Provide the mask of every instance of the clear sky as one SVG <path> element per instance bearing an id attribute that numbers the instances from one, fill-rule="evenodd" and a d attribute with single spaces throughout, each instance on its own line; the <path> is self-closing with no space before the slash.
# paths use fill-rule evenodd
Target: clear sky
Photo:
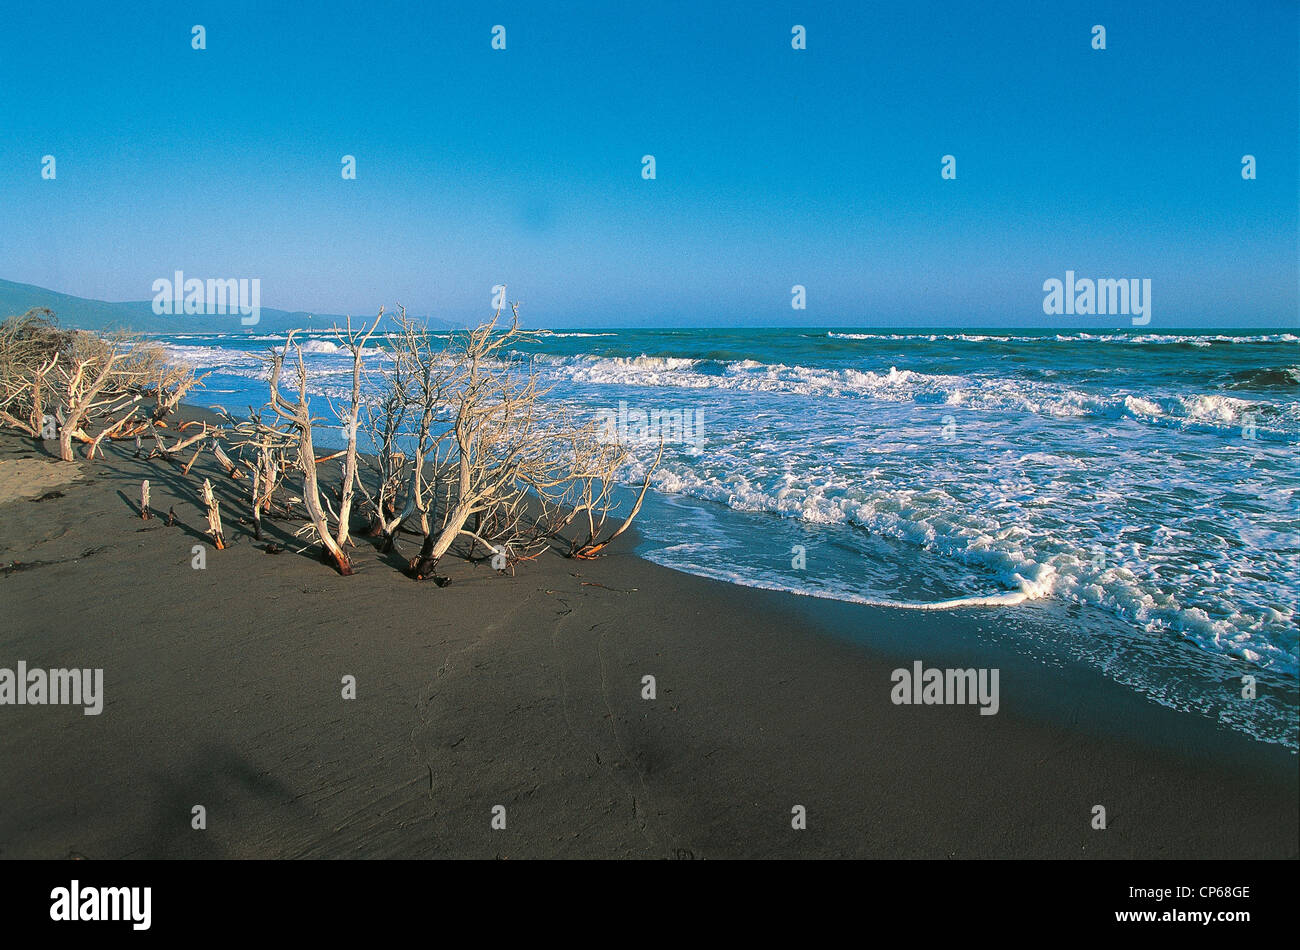
<path id="1" fill-rule="evenodd" d="M 1300 4 L 1293 0 L 1210 3 L 1061 2 L 683 3 L 313 3 L 309 13 L 266 2 L 6 3 L 0 16 L 0 277 L 107 300 L 146 300 L 159 276 L 260 277 L 264 307 L 362 313 L 400 301 L 416 312 L 462 320 L 488 308 L 491 285 L 506 282 L 531 325 L 1053 325 L 1042 312 L 1043 280 L 1066 275 L 1152 279 L 1152 327 L 1297 324 Z M 807 287 L 807 310 L 791 310 L 793 284 Z M 1257 180 L 1241 178 L 1242 155 L 1256 156 Z M 956 156 L 956 181 L 940 178 L 943 155 Z M 206 51 L 191 49 L 192 25 L 206 27 Z M 807 50 L 791 49 L 793 25 L 806 26 Z M 341 178 L 343 155 L 356 156 L 357 180 Z M 1106 26 L 1106 50 L 1092 49 L 1092 26 Z M 656 180 L 643 180 L 641 157 L 655 155 Z M 490 48 L 495 24 L 506 27 L 506 50 Z M 41 179 L 44 155 L 55 155 L 57 178 Z"/>

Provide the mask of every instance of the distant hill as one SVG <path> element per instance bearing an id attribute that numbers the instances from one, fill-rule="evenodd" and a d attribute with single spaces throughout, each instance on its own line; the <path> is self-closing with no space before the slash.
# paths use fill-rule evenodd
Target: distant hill
<path id="1" fill-rule="evenodd" d="M 122 329 L 143 332 L 173 333 L 184 332 L 237 332 L 241 330 L 254 333 L 283 332 L 292 329 L 328 329 L 336 324 L 342 325 L 346 317 L 339 315 L 284 311 L 266 307 L 260 308 L 260 320 L 256 325 L 244 327 L 238 315 L 158 315 L 153 312 L 152 301 L 109 302 L 78 297 L 35 286 L 0 279 L 0 320 L 11 315 L 19 315 L 34 307 L 45 307 L 54 312 L 60 325 L 67 328 L 94 330 Z M 418 318 L 433 329 L 446 329 L 455 325 L 437 318 Z M 365 318 L 366 314 L 355 314 L 354 320 Z"/>

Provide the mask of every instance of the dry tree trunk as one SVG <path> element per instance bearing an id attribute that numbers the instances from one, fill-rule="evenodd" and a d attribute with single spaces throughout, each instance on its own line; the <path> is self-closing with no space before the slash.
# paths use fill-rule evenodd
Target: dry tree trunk
<path id="1" fill-rule="evenodd" d="M 308 417 L 300 430 L 300 449 L 299 462 L 304 475 L 302 498 L 317 535 L 320 539 L 328 557 L 332 559 L 339 573 L 344 576 L 351 576 L 354 572 L 347 554 L 330 533 L 328 522 L 320 500 L 318 478 L 311 432 L 311 423 Z"/>
<path id="2" fill-rule="evenodd" d="M 403 308 L 399 308 L 397 322 L 402 334 L 394 355 L 392 368 L 388 376 L 389 390 L 384 406 L 384 422 L 378 429 L 372 428 L 382 449 L 380 475 L 380 498 L 384 498 L 386 485 L 390 493 L 388 505 L 381 502 L 376 506 L 377 526 L 384 539 L 380 549 L 386 554 L 394 549 L 398 532 L 412 516 L 418 515 L 426 555 L 432 528 L 430 514 L 441 464 L 441 448 L 447 434 L 435 432 L 435 424 L 444 421 L 440 415 L 452 405 L 446 397 L 461 374 L 460 364 L 443 360 L 445 354 L 433 351 L 426 329 L 407 317 Z M 409 435 L 413 443 L 411 457 L 398 464 L 394 444 L 409 411 L 416 419 Z M 416 579 L 432 575 L 432 566 L 426 556 L 408 561 L 407 572 Z M 402 481 L 402 468 L 408 469 L 406 498 L 399 511 L 396 502 L 396 493 Z M 432 476 L 426 481 L 425 470 L 431 459 Z"/>
<path id="3" fill-rule="evenodd" d="M 45 419 L 43 396 L 45 388 L 45 379 L 56 367 L 59 356 L 57 352 L 45 366 L 36 371 L 31 382 L 31 399 L 32 407 L 30 420 L 31 424 L 31 435 L 36 436 L 41 433 Z"/>
<path id="4" fill-rule="evenodd" d="M 149 434 L 151 435 L 155 443 L 154 447 L 147 458 L 151 459 L 156 455 L 168 460 L 172 460 L 172 449 L 167 446 L 165 441 L 160 433 L 156 430 L 151 430 Z"/>
<path id="5" fill-rule="evenodd" d="M 155 454 L 178 465 L 177 455 L 179 451 L 204 439 L 210 434 L 205 426 L 200 432 L 188 437 L 179 440 L 173 445 L 169 447 L 160 433 L 153 427 L 148 434 L 154 439 L 155 445 L 148 458 L 153 458 Z M 183 466 L 183 471 L 188 474 L 188 469 L 193 463 L 192 459 L 189 465 Z"/>
<path id="6" fill-rule="evenodd" d="M 142 481 L 141 488 L 141 500 L 140 504 L 141 516 L 142 520 L 149 520 L 151 517 L 150 502 L 150 487 L 148 479 Z"/>
<path id="7" fill-rule="evenodd" d="M 354 332 L 348 319 L 346 330 L 339 333 L 339 340 L 352 355 L 352 382 L 348 412 L 344 428 L 348 436 L 344 459 L 335 543 L 341 548 L 350 542 L 349 525 L 358 467 L 357 454 L 358 424 L 361 405 L 361 387 L 363 372 L 363 351 L 370 337 L 383 319 L 384 310 L 381 306 L 375 321 L 368 329 L 361 332 Z"/>
<path id="8" fill-rule="evenodd" d="M 312 433 L 312 419 L 307 398 L 307 376 L 301 348 L 294 345 L 291 331 L 282 351 L 273 350 L 270 357 L 271 367 L 270 389 L 271 407 L 278 418 L 288 423 L 297 434 L 298 466 L 303 473 L 303 488 L 302 499 L 311 520 L 314 531 L 324 547 L 324 555 L 332 560 L 340 575 L 349 576 L 354 573 L 349 557 L 333 536 L 320 500 L 318 478 Z M 279 383 L 285 357 L 291 346 L 295 349 L 297 360 L 297 382 L 298 390 L 296 402 L 290 402 L 279 392 Z"/>
<path id="9" fill-rule="evenodd" d="M 412 466 L 406 500 L 401 510 L 396 512 L 389 520 L 381 523 L 380 529 L 384 539 L 380 549 L 385 555 L 395 548 L 397 532 L 405 521 L 419 510 L 421 515 L 423 533 L 427 534 L 427 514 L 424 509 L 422 498 L 423 490 L 422 481 L 423 453 L 417 448 Z"/>
<path id="10" fill-rule="evenodd" d="M 394 526 L 418 512 L 423 539 L 418 554 L 407 562 L 408 574 L 417 579 L 435 576 L 439 562 L 459 540 L 469 539 L 471 558 L 480 542 L 495 555 L 504 553 L 508 563 L 526 558 L 528 550 L 543 548 L 554 531 L 547 530 L 556 519 L 551 512 L 562 486 L 578 478 L 577 470 L 563 462 L 561 450 L 570 437 L 559 424 L 564 413 L 544 403 L 539 374 L 531 368 L 521 372 L 509 352 L 514 342 L 526 337 L 519 325 L 517 305 L 511 305 L 512 321 L 505 327 L 499 326 L 500 310 L 487 322 L 454 339 L 442 353 L 429 354 L 421 336 L 408 332 L 400 347 L 414 369 L 409 399 L 421 418 L 405 505 Z M 427 498 L 422 483 L 424 452 L 445 442 L 448 452 L 435 451 Z M 430 417 L 438 420 L 438 439 L 425 439 Z M 438 386 L 430 385 L 430 367 L 438 366 Z"/>
<path id="11" fill-rule="evenodd" d="M 231 479 L 238 479 L 243 475 L 238 468 L 221 447 L 214 437 L 212 446 L 214 455 L 219 463 Z"/>
<path id="12" fill-rule="evenodd" d="M 469 517 L 491 492 L 490 482 L 504 482 L 488 461 L 492 446 L 483 446 L 484 439 L 490 440 L 495 416 L 509 413 L 510 386 L 504 378 L 484 371 L 483 364 L 497 355 L 518 332 L 517 309 L 514 324 L 503 334 L 493 337 L 502 311 L 498 310 L 491 321 L 471 331 L 466 338 L 458 361 L 459 367 L 449 394 L 457 410 L 450 437 L 457 455 L 456 506 L 445 506 L 442 526 L 435 533 L 422 510 L 422 526 L 425 535 L 419 555 L 410 562 L 410 574 L 416 579 L 434 576 L 437 563 L 459 536 Z"/>
<path id="13" fill-rule="evenodd" d="M 210 481 L 205 478 L 203 488 L 203 500 L 207 511 L 208 533 L 213 539 L 215 545 L 218 550 L 223 550 L 225 546 L 220 517 L 219 502 L 215 499 Z"/>
<path id="14" fill-rule="evenodd" d="M 108 382 L 114 363 L 113 356 L 105 357 L 97 375 L 87 383 L 87 372 L 91 365 L 91 360 L 80 360 L 70 374 L 65 373 L 67 406 L 64 419 L 59 431 L 59 450 L 61 461 L 73 461 L 75 457 L 72 446 L 74 435 L 85 435 L 79 431 L 89 415 L 90 407 Z"/>
<path id="15" fill-rule="evenodd" d="M 372 466 L 378 475 L 374 495 L 368 490 L 365 479 L 358 476 L 357 483 L 370 509 L 370 524 L 367 530 L 369 536 L 382 538 L 384 551 L 391 549 L 391 540 L 388 529 L 389 522 L 399 513 L 398 501 L 408 462 L 405 453 L 398 450 L 397 444 L 403 432 L 412 401 L 409 388 L 414 370 L 413 355 L 423 348 L 427 350 L 427 336 L 423 337 L 423 344 L 413 335 L 403 307 L 399 306 L 396 323 L 402 334 L 392 352 L 391 365 L 382 373 L 387 387 L 379 403 L 366 403 L 366 424 L 373 450 Z M 400 522 L 393 521 L 394 528 Z"/>
<path id="16" fill-rule="evenodd" d="M 182 469 L 182 474 L 188 475 L 193 465 L 197 460 L 203 449 L 201 444 L 195 451 L 190 460 L 186 463 Z"/>
<path id="17" fill-rule="evenodd" d="M 260 496 L 261 484 L 261 473 L 260 468 L 254 467 L 251 488 L 251 506 L 255 540 L 262 541 L 261 524 L 261 500 Z"/>
<path id="18" fill-rule="evenodd" d="M 268 445 L 261 453 L 260 462 L 261 466 L 260 479 L 263 487 L 261 501 L 262 510 L 269 514 L 272 510 L 272 498 L 275 490 L 282 478 L 285 470 L 283 463 Z"/>
<path id="19" fill-rule="evenodd" d="M 406 465 L 403 453 L 392 453 L 389 462 L 380 464 L 378 495 L 372 495 L 367 488 L 363 478 L 358 477 L 357 484 L 365 498 L 370 510 L 370 522 L 366 530 L 367 537 L 387 539 L 386 524 L 398 514 L 396 500 L 401 481 L 396 475 Z"/>
<path id="20" fill-rule="evenodd" d="M 44 394 L 46 386 L 46 378 L 50 376 L 56 368 L 59 356 L 55 354 L 45 366 L 37 370 L 32 380 L 31 389 L 32 412 L 31 416 L 32 436 L 40 435 L 44 426 L 46 416 L 44 404 Z"/>

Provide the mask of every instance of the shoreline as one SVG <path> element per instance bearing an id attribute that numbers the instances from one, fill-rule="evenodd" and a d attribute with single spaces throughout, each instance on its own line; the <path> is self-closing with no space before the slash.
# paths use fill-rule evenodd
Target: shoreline
<path id="1" fill-rule="evenodd" d="M 132 459 L 125 445 L 113 445 L 104 461 L 72 463 L 83 476 L 0 505 L 0 562 L 32 564 L 0 578 L 9 621 L 0 637 L 0 665 L 103 667 L 104 714 L 59 707 L 1 707 L 0 858 L 65 857 L 697 857 L 1297 857 L 1296 755 L 1153 703 L 1084 669 L 1048 669 L 1006 647 L 978 640 L 976 628 L 1007 622 L 1004 613 L 975 609 L 925 614 L 749 588 L 678 572 L 633 555 L 635 537 L 622 537 L 607 558 L 577 563 L 549 553 L 508 576 L 448 557 L 449 588 L 411 581 L 358 538 L 356 576 L 344 578 L 309 556 L 265 554 L 237 520 L 245 485 L 218 475 L 205 454 L 187 479 L 165 462 Z M 1000 666 L 1000 712 L 985 717 L 973 706 L 895 706 L 889 673 L 916 660 L 938 667 Z M 204 540 L 195 487 L 207 475 L 222 498 L 229 550 L 207 550 L 205 571 L 191 569 L 191 546 Z M 142 478 L 150 477 L 156 513 L 174 505 L 185 528 L 140 521 L 133 502 Z M 0 434 L 0 467 L 50 465 L 38 445 Z M 791 829 L 791 808 L 807 809 L 807 831 Z M 189 826 L 196 803 L 207 808 L 207 830 Z M 339 695 L 345 674 L 357 679 L 356 700 Z M 643 676 L 655 675 L 657 698 L 642 700 Z M 506 829 L 489 827 L 497 804 L 507 808 Z M 1098 803 L 1107 808 L 1106 830 L 1090 827 Z"/>

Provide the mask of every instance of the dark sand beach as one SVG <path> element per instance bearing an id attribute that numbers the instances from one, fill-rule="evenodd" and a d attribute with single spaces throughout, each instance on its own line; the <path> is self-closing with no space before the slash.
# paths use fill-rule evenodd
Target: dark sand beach
<path id="1" fill-rule="evenodd" d="M 0 433 L 0 666 L 104 668 L 104 709 L 98 717 L 69 706 L 0 707 L 0 858 L 671 857 L 1250 858 L 1297 856 L 1297 758 L 1290 753 L 1149 702 L 1083 671 L 1048 669 L 982 648 L 971 632 L 1009 615 L 976 609 L 927 614 L 833 603 L 695 578 L 638 559 L 627 536 L 605 558 L 579 563 L 548 553 L 510 576 L 448 557 L 450 587 L 414 582 L 360 538 L 356 576 L 344 578 L 308 555 L 268 554 L 239 520 L 246 486 L 218 476 L 206 452 L 187 478 L 171 464 L 132 458 L 130 445 L 111 446 L 106 460 L 59 464 L 37 442 Z M 936 666 L 1002 666 L 1000 711 L 983 717 L 975 706 L 896 706 L 890 702 L 891 670 L 919 659 Z M 207 551 L 205 571 L 191 568 L 191 547 L 205 541 L 196 487 L 211 476 L 223 505 L 229 549 Z M 174 506 L 183 527 L 139 519 L 135 506 L 142 478 L 150 479 L 156 513 Z M 207 830 L 190 828 L 194 805 L 206 808 Z M 807 808 L 807 830 L 790 827 L 795 805 Z M 657 699 L 641 699 L 645 675 L 656 676 Z M 506 807 L 506 829 L 490 827 L 495 805 Z M 1090 825 L 1097 804 L 1107 808 L 1106 830 Z M 345 675 L 356 676 L 356 699 L 340 695 Z M 271 540 L 292 543 L 276 523 Z"/>

